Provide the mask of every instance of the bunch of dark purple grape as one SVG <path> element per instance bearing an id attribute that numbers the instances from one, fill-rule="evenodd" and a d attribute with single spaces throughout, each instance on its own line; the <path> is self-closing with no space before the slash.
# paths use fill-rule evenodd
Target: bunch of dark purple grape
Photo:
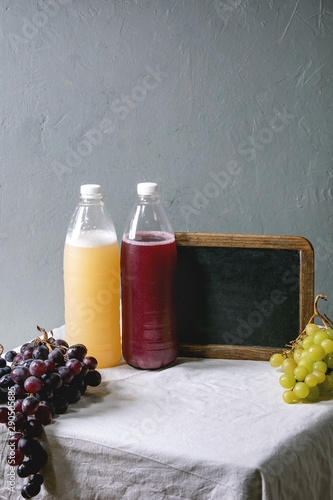
<path id="1" fill-rule="evenodd" d="M 42 339 L 38 337 L 34 340 L 21 346 L 19 353 L 10 350 L 6 353 L 5 358 L 1 357 L 3 347 L 0 353 L 0 404 L 7 403 L 7 406 L 0 406 L 0 423 L 4 423 L 9 431 L 9 446 L 10 450 L 7 456 L 8 465 L 17 467 L 17 475 L 21 478 L 30 478 L 21 490 L 22 497 L 28 499 L 38 495 L 41 489 L 44 479 L 40 471 L 47 461 L 48 456 L 43 444 L 39 439 L 43 432 L 43 427 L 51 422 L 54 415 L 65 413 L 69 405 L 77 402 L 85 392 L 88 385 L 94 387 L 98 386 L 101 382 L 101 374 L 96 370 L 97 361 L 94 357 L 88 356 L 86 347 L 80 343 L 69 347 L 65 340 L 59 339 L 54 339 L 52 331 L 50 338 L 45 330 L 37 326 L 38 330 L 44 334 Z"/>

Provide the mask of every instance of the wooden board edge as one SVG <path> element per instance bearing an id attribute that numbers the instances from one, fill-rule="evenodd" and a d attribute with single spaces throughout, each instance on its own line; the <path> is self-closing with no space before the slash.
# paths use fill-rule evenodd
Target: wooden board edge
<path id="1" fill-rule="evenodd" d="M 299 236 L 261 235 L 247 234 L 215 233 L 197 233 L 175 232 L 176 244 L 179 246 L 215 246 L 224 247 L 247 248 L 279 249 L 304 250 L 313 251 L 313 248 L 311 244 L 306 238 Z"/>
<path id="2" fill-rule="evenodd" d="M 210 344 L 206 345 L 190 344 L 179 344 L 179 357 L 198 357 L 202 358 L 225 359 L 255 360 L 268 361 L 273 353 L 280 353 L 283 351 L 283 347 L 279 348 L 269 347 L 255 347 L 249 346 L 227 345 L 220 345 Z"/>
<path id="3" fill-rule="evenodd" d="M 304 250 L 300 252 L 300 328 L 302 332 L 310 319 L 314 311 L 314 254 L 313 249 L 309 250 Z"/>

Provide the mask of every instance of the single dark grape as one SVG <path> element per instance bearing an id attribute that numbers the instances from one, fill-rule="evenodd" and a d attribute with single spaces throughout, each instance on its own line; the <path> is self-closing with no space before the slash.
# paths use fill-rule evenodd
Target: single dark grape
<path id="1" fill-rule="evenodd" d="M 35 415 L 35 418 L 41 422 L 43 426 L 45 426 L 51 423 L 52 419 L 52 413 L 50 409 L 48 407 L 39 405 L 39 407 Z"/>
<path id="2" fill-rule="evenodd" d="M 35 348 L 32 346 L 27 346 L 27 347 L 22 354 L 23 359 L 25 360 L 29 359 L 33 357 L 33 353 Z"/>
<path id="3" fill-rule="evenodd" d="M 78 361 L 83 361 L 87 354 L 87 348 L 82 344 L 75 344 L 77 345 L 70 346 L 68 350 L 67 351 L 67 359 L 71 359 L 74 358 L 80 360 Z"/>
<path id="4" fill-rule="evenodd" d="M 0 368 L 2 368 L 6 366 L 6 359 L 1 357 L 0 358 Z"/>
<path id="5" fill-rule="evenodd" d="M 8 351 L 5 355 L 5 360 L 11 363 L 15 357 L 17 353 L 16 351 L 12 350 L 10 351 Z"/>
<path id="6" fill-rule="evenodd" d="M 40 407 L 43 406 L 44 406 L 49 409 L 52 415 L 52 418 L 55 414 L 55 409 L 54 404 L 51 399 L 51 401 L 41 401 L 40 403 Z"/>
<path id="7" fill-rule="evenodd" d="M 87 373 L 88 373 L 89 369 L 87 365 L 83 362 L 81 362 L 81 371 L 80 373 L 83 378 Z"/>
<path id="8" fill-rule="evenodd" d="M 12 387 L 15 383 L 12 379 L 10 374 L 4 374 L 0 379 L 0 389 L 4 390 L 2 391 L 4 392 L 8 392 L 8 388 Z"/>
<path id="9" fill-rule="evenodd" d="M 38 359 L 33 359 L 30 364 L 29 366 L 29 370 L 32 376 L 33 375 L 39 377 L 41 377 L 47 371 L 47 367 L 44 360 Z"/>
<path id="10" fill-rule="evenodd" d="M 38 346 L 34 349 L 32 354 L 33 356 L 33 358 L 38 359 L 46 360 L 48 357 L 49 351 L 46 345 L 41 345 L 39 346 Z"/>
<path id="11" fill-rule="evenodd" d="M 25 478 L 31 475 L 32 471 L 32 469 L 31 464 L 32 464 L 31 460 L 27 460 L 25 461 L 24 461 L 18 466 L 17 471 L 17 475 L 21 478 Z"/>
<path id="12" fill-rule="evenodd" d="M 15 412 L 19 412 L 23 413 L 22 408 L 22 404 L 24 400 L 25 396 L 25 393 L 23 397 L 24 398 L 20 398 L 15 401 L 14 406 Z"/>
<path id="13" fill-rule="evenodd" d="M 13 392 L 16 400 L 19 399 L 25 398 L 25 393 L 23 387 L 18 384 L 14 384 L 12 387 L 11 391 Z"/>
<path id="14" fill-rule="evenodd" d="M 42 378 L 44 385 L 48 388 L 55 389 L 60 388 L 63 382 L 61 376 L 56 372 L 52 372 L 42 376 Z"/>
<path id="15" fill-rule="evenodd" d="M 22 412 L 28 415 L 30 415 L 35 414 L 38 409 L 39 405 L 39 401 L 36 397 L 32 396 L 29 396 L 25 398 L 22 403 Z"/>
<path id="16" fill-rule="evenodd" d="M 67 348 L 69 348 L 69 346 L 67 342 L 65 340 L 61 339 L 55 339 L 54 341 L 54 345 L 59 346 L 63 346 Z"/>
<path id="17" fill-rule="evenodd" d="M 42 475 L 39 473 L 36 474 L 32 477 L 31 482 L 33 482 L 40 485 L 40 486 L 44 483 L 44 479 Z"/>
<path id="18" fill-rule="evenodd" d="M 31 495 L 28 494 L 26 490 L 27 486 L 28 485 L 24 485 L 21 490 L 21 496 L 25 499 L 30 499 L 32 498 Z"/>
<path id="19" fill-rule="evenodd" d="M 95 357 L 91 356 L 86 356 L 83 360 L 83 361 L 87 366 L 89 369 L 90 370 L 96 369 L 98 364 L 97 359 Z"/>
<path id="20" fill-rule="evenodd" d="M 13 360 L 13 364 L 15 365 L 19 363 L 23 358 L 22 354 L 20 353 L 16 354 L 16 355 Z"/>
<path id="21" fill-rule="evenodd" d="M 1 368 L 0 369 L 0 377 L 1 377 L 6 374 L 9 373 L 11 373 L 11 367 L 7 365 L 8 366 L 5 366 Z"/>
<path id="22" fill-rule="evenodd" d="M 46 373 L 50 373 L 56 370 L 56 366 L 55 362 L 49 359 L 48 359 L 44 361 L 46 368 Z"/>
<path id="23" fill-rule="evenodd" d="M 20 385 L 23 385 L 25 380 L 29 377 L 30 374 L 29 369 L 23 366 L 16 366 L 11 372 L 11 377 L 14 382 Z"/>
<path id="24" fill-rule="evenodd" d="M 23 354 L 27 347 L 31 347 L 33 345 L 29 342 L 27 342 L 23 344 L 20 349 L 20 353 Z"/>
<path id="25" fill-rule="evenodd" d="M 30 495 L 29 498 L 30 498 L 34 497 L 38 495 L 41 489 L 40 483 L 39 485 L 38 483 L 31 481 L 29 481 L 26 486 L 26 488 L 25 490 L 28 495 Z"/>
<path id="26" fill-rule="evenodd" d="M 61 366 L 59 367 L 58 368 L 58 372 L 61 377 L 63 381 L 63 383 L 68 384 L 71 382 L 74 376 L 73 372 L 71 371 L 69 367 L 65 366 Z"/>
<path id="27" fill-rule="evenodd" d="M 86 381 L 89 386 L 95 387 L 101 384 L 101 373 L 96 370 L 92 370 L 88 372 L 85 378 Z"/>
<path id="28" fill-rule="evenodd" d="M 41 422 L 37 420 L 33 419 L 26 421 L 25 426 L 24 424 L 24 429 L 27 435 L 31 437 L 38 437 L 42 434 L 43 430 L 43 426 Z"/>
<path id="29" fill-rule="evenodd" d="M 72 372 L 74 376 L 79 375 L 82 369 L 81 363 L 78 359 L 72 358 L 66 362 L 66 367 L 70 369 Z"/>
<path id="30" fill-rule="evenodd" d="M 18 448 L 24 455 L 28 456 L 32 453 L 35 448 L 35 439 L 31 437 L 26 436 L 22 436 L 18 442 Z"/>
<path id="31" fill-rule="evenodd" d="M 43 384 L 42 380 L 34 376 L 31 376 L 27 378 L 24 383 L 24 388 L 26 392 L 30 393 L 34 393 L 38 392 L 43 388 Z"/>
<path id="32" fill-rule="evenodd" d="M 54 361 L 54 363 L 59 364 L 64 364 L 64 355 L 61 349 L 59 348 L 54 348 L 48 355 L 48 359 Z"/>

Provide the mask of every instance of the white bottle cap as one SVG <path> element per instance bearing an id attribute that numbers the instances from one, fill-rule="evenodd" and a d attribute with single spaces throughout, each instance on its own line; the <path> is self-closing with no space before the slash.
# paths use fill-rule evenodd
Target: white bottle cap
<path id="1" fill-rule="evenodd" d="M 158 185 L 157 183 L 149 182 L 142 182 L 144 183 L 139 183 L 137 186 L 137 192 L 138 194 L 143 196 L 150 195 L 157 195 L 158 193 Z"/>
<path id="2" fill-rule="evenodd" d="M 80 192 L 81 196 L 88 198 L 98 197 L 102 197 L 101 190 L 101 186 L 97 184 L 85 184 L 80 186 Z"/>

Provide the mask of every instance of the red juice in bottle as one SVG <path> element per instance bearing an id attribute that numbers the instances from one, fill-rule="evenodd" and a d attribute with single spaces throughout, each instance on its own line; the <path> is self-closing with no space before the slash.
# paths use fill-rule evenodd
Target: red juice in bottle
<path id="1" fill-rule="evenodd" d="M 178 352 L 176 328 L 175 288 L 177 253 L 174 234 L 158 231 L 141 231 L 136 233 L 135 239 L 129 239 L 128 234 L 124 234 L 121 247 L 122 318 L 122 336 L 123 356 L 128 363 L 136 368 L 151 369 L 161 368 L 171 363 L 176 359 Z"/>

